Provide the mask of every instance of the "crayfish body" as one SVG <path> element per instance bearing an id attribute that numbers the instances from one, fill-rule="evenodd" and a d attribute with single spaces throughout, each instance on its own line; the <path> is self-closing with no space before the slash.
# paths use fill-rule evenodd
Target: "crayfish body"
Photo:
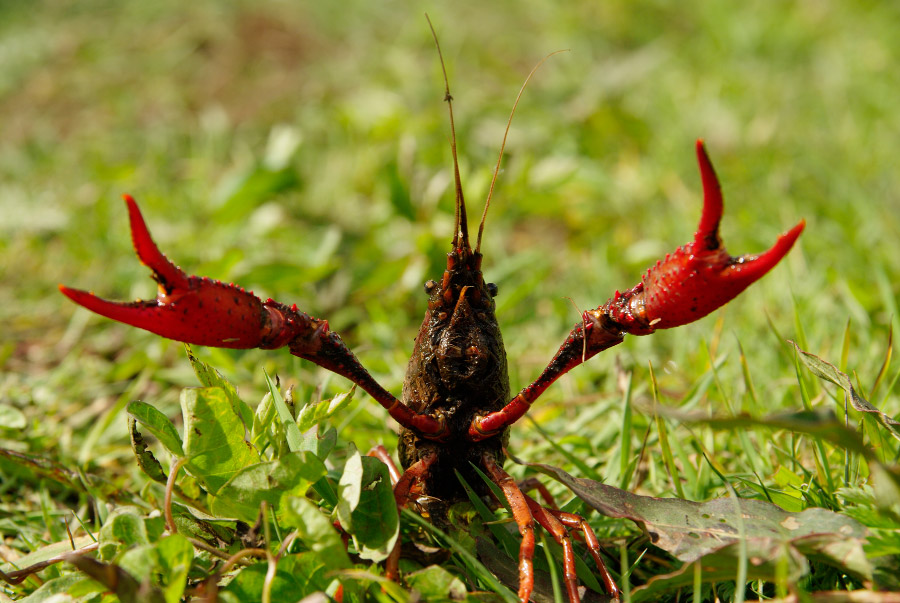
<path id="1" fill-rule="evenodd" d="M 508 427 L 495 437 L 475 442 L 466 437 L 468 430 L 476 416 L 501 410 L 510 399 L 506 354 L 495 312 L 496 285 L 485 283 L 481 270 L 482 254 L 471 251 L 466 242 L 448 254 L 448 267 L 441 280 L 425 283 L 429 294 L 428 309 L 417 337 L 402 390 L 401 400 L 415 412 L 442 416 L 449 432 L 439 442 L 426 438 L 407 428 L 402 428 L 398 451 L 402 467 L 406 469 L 431 452 L 436 458 L 422 488 L 430 496 L 449 502 L 466 498 L 455 471 L 463 475 L 466 482 L 486 495 L 482 480 L 471 467 L 480 466 L 483 455 L 504 459 L 503 449 L 508 441 Z"/>

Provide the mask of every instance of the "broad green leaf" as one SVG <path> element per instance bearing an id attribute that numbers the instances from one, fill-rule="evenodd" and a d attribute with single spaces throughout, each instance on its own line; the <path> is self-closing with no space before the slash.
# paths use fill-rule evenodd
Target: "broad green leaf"
<path id="1" fill-rule="evenodd" d="M 448 599 L 461 601 L 466 598 L 467 592 L 465 585 L 458 577 L 439 566 L 433 565 L 416 572 L 406 575 L 405 579 L 409 586 L 421 596 L 423 601 L 447 601 Z"/>
<path id="2" fill-rule="evenodd" d="M 317 426 L 315 429 L 311 429 L 304 437 L 302 444 L 302 449 L 311 451 L 319 458 L 324 461 L 336 445 L 337 439 L 337 431 L 333 426 L 324 432 L 321 436 L 318 433 L 319 429 Z"/>
<path id="3" fill-rule="evenodd" d="M 210 509 L 216 515 L 224 517 L 233 517 L 252 524 L 258 517 L 261 503 L 265 501 L 278 512 L 282 498 L 286 495 L 301 497 L 305 495 L 310 485 L 325 476 L 327 471 L 323 463 L 311 452 L 302 451 L 295 453 L 289 453 L 277 460 L 255 464 L 238 471 L 210 500 Z"/>
<path id="4" fill-rule="evenodd" d="M 181 438 L 174 426 L 167 416 L 154 407 L 141 401 L 136 400 L 129 403 L 126 410 L 133 417 L 145 427 L 169 452 L 177 457 L 183 457 L 184 453 Z"/>
<path id="5" fill-rule="evenodd" d="M 746 546 L 750 559 L 762 562 L 776 559 L 772 555 L 782 550 L 791 552 L 787 555 L 792 575 L 795 579 L 809 570 L 805 563 L 799 563 L 797 553 L 807 557 L 812 556 L 863 579 L 872 579 L 872 569 L 863 552 L 866 530 L 863 526 L 851 518 L 820 508 L 811 508 L 799 513 L 787 512 L 770 503 L 752 499 L 718 499 L 703 503 L 679 499 L 664 499 L 637 495 L 611 486 L 590 480 L 574 478 L 561 469 L 543 464 L 528 464 L 566 485 L 587 504 L 608 517 L 628 518 L 644 526 L 654 545 L 665 550 L 687 564 L 714 553 L 718 554 L 728 547 Z"/>
<path id="6" fill-rule="evenodd" d="M 194 555 L 193 547 L 186 537 L 179 534 L 172 534 L 152 543 L 139 546 L 127 551 L 117 559 L 118 566 L 139 582 L 155 584 L 160 587 L 167 603 L 178 603 L 181 599 L 187 583 L 187 578 Z"/>
<path id="7" fill-rule="evenodd" d="M 348 392 L 342 393 L 329 400 L 323 400 L 316 403 L 310 402 L 303 406 L 300 410 L 297 417 L 297 422 L 300 432 L 305 432 L 333 415 L 345 407 L 352 401 L 353 395 L 356 390 L 355 384 Z"/>
<path id="8" fill-rule="evenodd" d="M 235 386 L 228 381 L 214 368 L 208 364 L 200 360 L 193 354 L 193 350 L 189 345 L 185 344 L 186 353 L 194 371 L 202 386 L 207 387 L 218 387 L 223 389 L 235 411 L 240 417 L 244 425 L 248 430 L 252 424 L 253 420 L 253 412 L 250 408 L 238 395 Z"/>
<path id="9" fill-rule="evenodd" d="M 359 553 L 362 558 L 377 561 L 384 560 L 390 553 L 399 534 L 399 516 L 387 467 L 384 463 L 374 457 L 362 456 L 357 450 L 345 463 L 344 472 L 339 482 L 337 516 L 342 526 L 352 537 Z"/>
<path id="10" fill-rule="evenodd" d="M 297 529 L 300 540 L 310 549 L 319 554 L 320 558 L 327 563 L 329 569 L 340 569 L 350 567 L 351 563 L 340 536 L 333 525 L 331 519 L 309 500 L 305 498 L 288 496 L 282 503 L 284 515 L 282 522 L 285 526 Z"/>
<path id="11" fill-rule="evenodd" d="M 194 538 L 206 542 L 212 546 L 217 546 L 221 544 L 230 545 L 238 538 L 235 532 L 235 521 L 224 520 L 212 517 L 186 507 L 178 505 L 173 505 L 173 518 L 176 524 L 177 532 L 189 538 Z"/>
<path id="12" fill-rule="evenodd" d="M 244 438 L 244 423 L 233 407 L 226 391 L 219 387 L 189 388 L 182 391 L 181 402 L 185 426 L 184 450 L 189 460 L 186 468 L 213 496 L 237 473 L 246 467 L 259 462 L 259 455 Z"/>
<path id="13" fill-rule="evenodd" d="M 81 571 L 106 587 L 112 592 L 116 594 L 120 601 L 126 602 L 155 603 L 167 603 L 163 593 L 157 588 L 147 583 L 141 583 L 126 571 L 117 565 L 100 562 L 90 557 L 82 555 L 72 555 L 66 559 Z"/>
<path id="14" fill-rule="evenodd" d="M 26 427 L 27 421 L 25 416 L 19 409 L 7 404 L 0 404 L 0 430 L 20 430 Z"/>
<path id="15" fill-rule="evenodd" d="M 162 575 L 166 577 L 166 584 L 164 588 L 164 595 L 167 603 L 177 603 L 181 601 L 187 584 L 188 575 L 194 556 L 193 546 L 187 538 L 179 534 L 172 534 L 160 540 L 157 545 Z"/>
<path id="16" fill-rule="evenodd" d="M 124 506 L 115 509 L 110 513 L 100 531 L 99 536 L 99 557 L 104 560 L 112 560 L 121 552 L 137 546 L 149 544 L 150 540 L 143 516 L 136 507 Z"/>
<path id="17" fill-rule="evenodd" d="M 774 476 L 776 484 L 783 487 L 790 486 L 796 488 L 802 487 L 803 479 L 791 471 L 786 467 L 782 465 L 777 470 Z"/>
<path id="18" fill-rule="evenodd" d="M 337 437 L 337 430 L 333 427 L 329 428 L 321 437 L 317 433 L 321 427 L 317 426 L 305 434 L 301 448 L 314 454 L 321 460 L 324 461 L 336 445 Z M 314 489 L 329 506 L 336 506 L 338 502 L 337 494 L 328 479 L 324 477 L 312 485 Z"/>
<path id="19" fill-rule="evenodd" d="M 274 603 L 296 603 L 305 597 L 315 592 L 325 591 L 332 579 L 326 575 L 331 569 L 321 557 L 312 553 L 302 553 L 295 555 L 289 555 L 280 559 L 277 564 L 277 570 L 271 585 L 269 602 Z M 262 596 L 268 565 L 262 562 L 243 569 L 219 593 L 221 601 L 240 603 L 264 600 Z"/>
<path id="20" fill-rule="evenodd" d="M 345 529 L 349 529 L 351 525 L 351 515 L 358 505 L 364 477 L 364 468 L 361 455 L 358 450 L 352 447 L 352 453 L 348 458 L 345 464 L 344 471 L 339 482 L 339 492 L 340 500 L 337 509 L 338 514 L 342 521 L 342 525 Z"/>
<path id="21" fill-rule="evenodd" d="M 793 512 L 801 512 L 806 505 L 801 497 L 769 488 L 763 488 L 760 484 L 746 479 L 737 478 L 747 487 L 763 496 L 767 497 L 773 503 L 785 510 Z"/>
<path id="22" fill-rule="evenodd" d="M 159 572 L 159 558 L 157 549 L 155 544 L 147 543 L 135 547 L 125 551 L 114 560 L 118 566 L 140 582 L 146 581 L 150 581 L 153 576 Z"/>

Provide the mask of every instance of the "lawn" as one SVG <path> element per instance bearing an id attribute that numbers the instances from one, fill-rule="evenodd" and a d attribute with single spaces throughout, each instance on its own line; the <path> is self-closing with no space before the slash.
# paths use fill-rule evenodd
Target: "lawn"
<path id="1" fill-rule="evenodd" d="M 518 107 L 485 230 L 484 275 L 499 286 L 497 316 L 504 335 L 513 392 L 530 383 L 547 363 L 581 313 L 637 283 L 647 267 L 693 237 L 702 203 L 693 142 L 704 139 L 726 194 L 722 236 L 731 254 L 759 253 L 802 217 L 808 224 L 796 247 L 776 269 L 727 306 L 692 325 L 626 341 L 561 378 L 513 429 L 509 449 L 521 462 L 550 464 L 594 485 L 577 494 L 550 476 L 541 476 L 563 507 L 584 514 L 597 531 L 610 568 L 631 600 L 833 600 L 815 592 L 900 589 L 900 489 L 897 366 L 890 362 L 900 268 L 900 174 L 897 168 L 900 9 L 893 3 L 519 2 L 275 2 L 60 2 L 0 2 L 0 534 L 0 570 L 8 574 L 50 554 L 47 544 L 100 542 L 99 558 L 120 568 L 135 589 L 146 577 L 154 594 L 130 592 L 84 578 L 98 566 L 56 563 L 17 584 L 0 583 L 0 600 L 42 601 L 73 587 L 65 601 L 177 600 L 219 587 L 221 600 L 293 600 L 343 583 L 346 600 L 441 600 L 447 589 L 481 601 L 515 593 L 516 535 L 504 511 L 461 509 L 470 525 L 444 537 L 401 515 L 401 538 L 455 551 L 434 570 L 403 559 L 405 584 L 381 586 L 382 566 L 359 558 L 361 540 L 351 540 L 347 558 L 329 526 L 303 531 L 338 504 L 321 491 L 326 483 L 341 497 L 350 466 L 377 443 L 396 453 L 396 427 L 379 405 L 360 391 L 340 411 L 315 420 L 321 434 L 334 427 L 337 441 L 321 466 L 329 474 L 293 484 L 294 503 L 274 504 L 264 537 L 233 521 L 248 509 L 204 499 L 209 469 L 189 464 L 178 477 L 180 520 L 221 530 L 207 545 L 227 557 L 252 540 L 275 551 L 296 526 L 273 588 L 264 556 L 223 572 L 217 554 L 164 534 L 165 488 L 142 471 L 128 436 L 133 415 L 167 474 L 176 455 L 146 427 L 149 416 L 167 416 L 182 434 L 183 389 L 200 385 L 183 345 L 89 314 L 58 293 L 60 282 L 119 300 L 153 297 L 156 287 L 133 253 L 122 193 L 134 195 L 161 250 L 186 270 L 243 286 L 327 320 L 379 381 L 398 395 L 426 303 L 423 282 L 442 275 L 453 230 L 452 160 L 441 69 L 424 13 L 428 12 L 440 39 L 453 93 L 462 180 L 472 222 L 480 215 L 510 109 L 523 80 L 538 60 L 559 49 L 535 74 Z M 651 538 L 654 523 L 597 514 L 599 482 L 675 502 L 770 500 L 792 514 L 823 507 L 830 514 L 789 520 L 824 526 L 822 544 L 758 537 L 755 514 L 738 526 L 738 543 L 714 553 L 712 531 L 699 535 L 708 556 L 680 554 Z M 267 373 L 300 405 L 346 393 L 351 384 L 283 351 L 227 351 L 194 346 L 193 353 L 235 385 L 252 413 L 265 397 L 272 429 L 258 431 L 272 463 L 292 450 L 274 410 Z M 558 548 L 548 543 L 535 554 L 552 585 Z M 506 462 L 517 479 L 541 473 L 539 468 Z"/>

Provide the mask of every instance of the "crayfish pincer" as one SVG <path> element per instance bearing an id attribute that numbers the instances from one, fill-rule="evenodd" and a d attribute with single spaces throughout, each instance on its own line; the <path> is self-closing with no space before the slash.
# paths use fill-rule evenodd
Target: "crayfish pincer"
<path id="1" fill-rule="evenodd" d="M 484 484 L 473 465 L 494 481 L 506 498 L 521 537 L 518 566 L 518 597 L 528 602 L 534 586 L 535 525 L 544 528 L 563 549 L 564 578 L 570 602 L 579 601 L 575 556 L 570 531 L 580 532 L 608 592 L 616 598 L 619 590 L 602 561 L 598 540 L 584 518 L 539 503 L 503 469 L 510 426 L 525 414 L 532 404 L 557 378 L 596 354 L 623 341 L 626 334 L 640 335 L 693 322 L 727 303 L 779 263 L 805 228 L 803 220 L 779 238 L 771 248 L 760 255 L 730 256 L 718 233 L 724 206 L 718 181 L 701 140 L 695 144 L 703 187 L 703 210 L 694 239 L 651 267 L 637 285 L 584 313 L 538 378 L 512 396 L 507 371 L 507 360 L 495 311 L 496 286 L 483 278 L 481 244 L 484 216 L 474 249 L 470 244 L 466 211 L 457 163 L 451 96 L 445 80 L 450 119 L 456 202 L 456 220 L 445 272 L 424 285 L 429 299 L 399 398 L 382 387 L 325 321 L 271 299 L 264 301 L 236 285 L 185 274 L 157 250 L 134 199 L 126 197 L 134 246 L 141 261 L 149 267 L 160 287 L 156 300 L 121 303 L 104 300 L 88 292 L 60 286 L 61 291 L 73 301 L 103 316 L 182 342 L 226 348 L 288 348 L 290 352 L 351 380 L 375 399 L 401 427 L 399 456 L 404 472 L 392 468 L 395 498 L 400 507 L 427 496 L 450 503 L 467 498 L 455 473 L 460 473 L 469 484 Z M 399 543 L 385 564 L 388 577 L 398 578 Z M 388 452 L 379 448 L 373 454 L 393 466 Z M 490 495 L 484 486 L 479 494 Z"/>

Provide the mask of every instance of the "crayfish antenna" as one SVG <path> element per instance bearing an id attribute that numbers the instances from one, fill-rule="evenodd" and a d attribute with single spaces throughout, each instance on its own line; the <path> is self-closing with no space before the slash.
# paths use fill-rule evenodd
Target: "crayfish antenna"
<path id="1" fill-rule="evenodd" d="M 456 225 L 453 243 L 455 249 L 463 249 L 471 251 L 469 243 L 468 228 L 466 209 L 461 183 L 458 161 L 457 142 L 452 104 L 452 96 L 450 92 L 449 81 L 437 35 L 427 12 L 425 17 L 429 25 L 439 57 L 445 85 L 445 94 L 444 99 L 448 105 L 451 134 L 451 150 L 454 167 L 456 215 L 455 220 Z"/>
<path id="2" fill-rule="evenodd" d="M 501 144 L 496 165 L 490 185 L 479 227 L 475 252 L 480 254 L 480 248 L 486 217 L 491 201 L 493 193 L 498 176 L 511 124 L 520 100 L 526 88 L 532 77 L 541 66 L 551 57 L 562 52 L 567 52 L 569 49 L 561 49 L 553 52 L 547 55 L 538 62 L 532 69 L 526 78 L 516 98 L 509 117 Z"/>

